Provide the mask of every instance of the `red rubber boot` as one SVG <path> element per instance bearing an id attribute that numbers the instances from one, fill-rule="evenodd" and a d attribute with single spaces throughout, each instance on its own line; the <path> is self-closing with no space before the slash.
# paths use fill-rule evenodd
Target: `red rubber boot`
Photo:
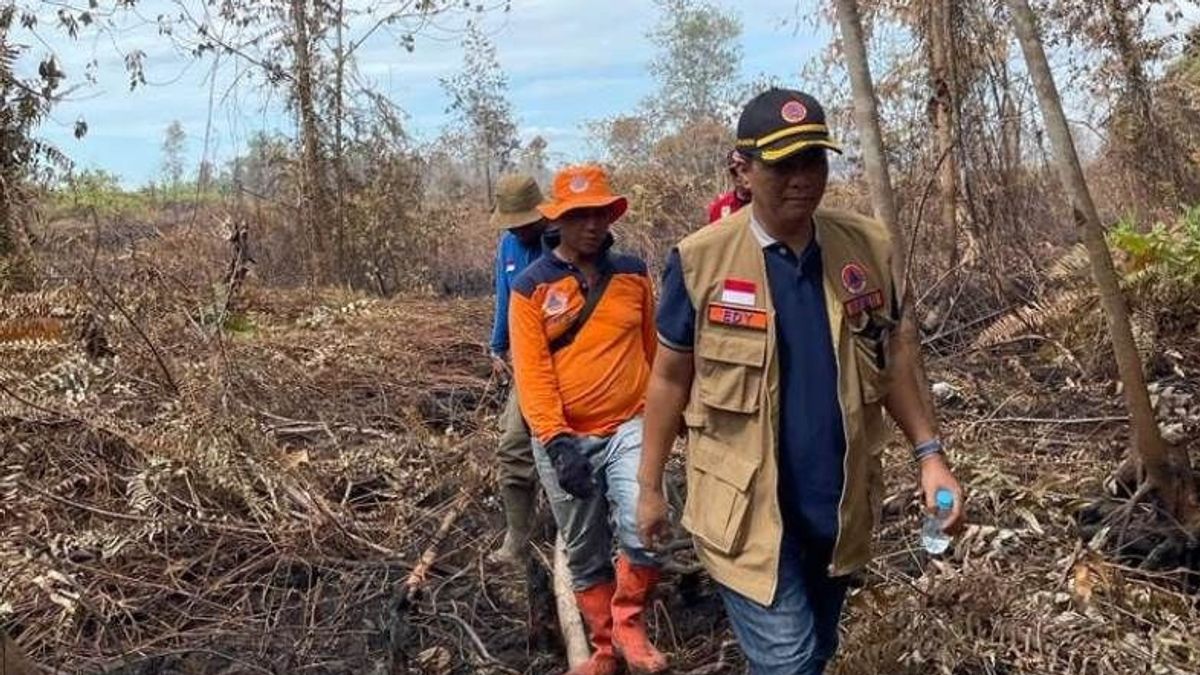
<path id="1" fill-rule="evenodd" d="M 644 614 L 651 592 L 659 580 L 660 573 L 657 567 L 635 565 L 623 555 L 619 555 L 617 563 L 617 588 L 612 603 L 612 614 L 613 620 L 612 641 L 616 651 L 625 661 L 630 670 L 637 675 L 665 672 L 669 665 L 666 656 L 656 649 L 647 636 Z"/>
<path id="2" fill-rule="evenodd" d="M 588 661 L 570 670 L 566 675 L 617 675 L 619 668 L 619 664 L 615 655 L 612 642 L 613 620 L 612 608 L 616 585 L 612 582 L 605 582 L 575 593 L 577 604 L 590 630 L 592 643 L 595 650 Z"/>

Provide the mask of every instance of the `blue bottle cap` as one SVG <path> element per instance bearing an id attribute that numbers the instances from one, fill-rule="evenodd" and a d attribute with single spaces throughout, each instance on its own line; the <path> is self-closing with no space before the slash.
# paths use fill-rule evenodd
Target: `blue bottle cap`
<path id="1" fill-rule="evenodd" d="M 935 499 L 937 507 L 943 509 L 952 509 L 954 505 L 954 496 L 952 492 L 945 488 L 941 488 L 936 492 Z"/>

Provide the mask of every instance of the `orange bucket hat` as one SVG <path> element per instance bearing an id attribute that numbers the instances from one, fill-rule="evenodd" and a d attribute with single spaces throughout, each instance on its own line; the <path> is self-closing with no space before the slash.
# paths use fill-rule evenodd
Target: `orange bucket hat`
<path id="1" fill-rule="evenodd" d="M 558 172 L 554 180 L 550 201 L 538 206 L 539 211 L 548 219 L 556 221 L 571 210 L 585 208 L 609 208 L 610 224 L 619 219 L 627 210 L 628 202 L 625 197 L 614 194 L 611 188 L 607 172 L 600 166 L 592 164 L 568 166 Z"/>

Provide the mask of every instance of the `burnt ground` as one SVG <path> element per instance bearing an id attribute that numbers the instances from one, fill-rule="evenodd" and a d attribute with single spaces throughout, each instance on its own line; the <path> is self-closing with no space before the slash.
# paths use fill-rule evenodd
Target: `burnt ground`
<path id="1" fill-rule="evenodd" d="M 67 334 L 5 344 L 0 381 L 0 621 L 42 662 L 66 672 L 103 673 L 550 673 L 564 670 L 546 564 L 553 527 L 544 521 L 539 554 L 527 570 L 504 569 L 485 561 L 503 531 L 491 460 L 502 387 L 490 378 L 481 340 L 489 321 L 487 302 L 416 298 L 382 301 L 340 293 L 307 294 L 252 292 L 224 333 L 198 331 L 175 299 L 138 291 L 119 296 L 142 317 L 141 331 L 114 319 L 105 328 L 115 358 L 89 360 Z M 1200 673 L 1200 625 L 1188 575 L 1190 543 L 1147 566 L 1149 503 L 1122 522 L 1080 530 L 1079 511 L 1112 493 L 1105 483 L 1129 447 L 1119 396 L 1107 375 L 1083 373 L 1033 345 L 1017 342 L 987 351 L 934 344 L 930 378 L 946 384 L 939 409 L 957 468 L 967 487 L 973 525 L 944 559 L 930 560 L 918 548 L 914 477 L 900 446 L 888 449 L 888 488 L 876 559 L 850 597 L 836 673 Z M 685 546 L 676 551 L 648 623 L 658 645 L 671 653 L 677 673 L 739 672 L 742 666 L 712 585 Z M 1180 333 L 1154 377 L 1160 416 L 1191 444 L 1200 425 L 1200 388 L 1192 371 L 1200 351 L 1195 333 Z M 411 595 L 407 582 L 429 549 L 434 563 Z"/>

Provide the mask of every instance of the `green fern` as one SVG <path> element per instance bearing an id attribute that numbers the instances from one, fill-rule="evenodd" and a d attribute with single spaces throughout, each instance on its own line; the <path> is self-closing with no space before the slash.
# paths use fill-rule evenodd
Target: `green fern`
<path id="1" fill-rule="evenodd" d="M 1185 210 L 1177 222 L 1170 224 L 1159 223 L 1143 233 L 1131 218 L 1123 218 L 1108 234 L 1108 244 L 1120 258 L 1121 288 L 1132 298 L 1135 308 L 1132 317 L 1138 349 L 1145 359 L 1153 352 L 1157 334 L 1156 314 L 1150 308 L 1170 308 L 1180 303 L 1195 303 L 1200 287 L 1200 207 L 1192 207 Z M 981 332 L 973 343 L 974 348 L 986 348 L 1009 341 L 1023 334 L 1032 334 L 1057 329 L 1066 332 L 1093 308 L 1098 296 L 1089 278 L 1090 262 L 1085 245 L 1077 244 L 1050 266 L 1047 272 L 1047 280 L 1058 287 L 1048 298 L 1038 299 L 998 319 Z"/>

